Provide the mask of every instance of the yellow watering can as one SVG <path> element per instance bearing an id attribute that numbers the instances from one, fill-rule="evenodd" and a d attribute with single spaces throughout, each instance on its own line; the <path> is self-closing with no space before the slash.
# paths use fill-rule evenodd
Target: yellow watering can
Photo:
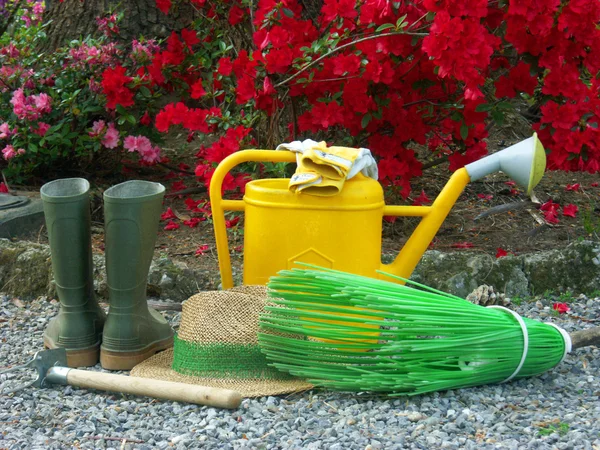
<path id="1" fill-rule="evenodd" d="M 339 195 L 325 197 L 289 192 L 288 187 L 289 179 L 265 179 L 252 181 L 247 184 L 243 200 L 222 199 L 222 183 L 228 172 L 242 162 L 296 162 L 295 154 L 288 151 L 258 150 L 245 150 L 234 153 L 221 162 L 213 175 L 210 186 L 210 199 L 223 289 L 233 288 L 233 282 L 224 211 L 245 211 L 243 283 L 247 285 L 267 283 L 278 271 L 291 268 L 295 262 L 304 262 L 361 275 L 378 278 L 380 270 L 408 279 L 467 183 L 497 171 L 503 171 L 529 194 L 542 178 L 546 162 L 543 146 L 535 133 L 531 138 L 456 170 L 431 206 L 405 206 L 385 205 L 383 191 L 379 183 L 360 174 L 347 181 Z M 422 217 L 420 222 L 393 262 L 387 265 L 381 263 L 382 216 L 401 216 Z"/>

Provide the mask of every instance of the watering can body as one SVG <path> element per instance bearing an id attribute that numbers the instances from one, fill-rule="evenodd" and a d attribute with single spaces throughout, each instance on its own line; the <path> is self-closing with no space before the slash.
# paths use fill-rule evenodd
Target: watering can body
<path id="1" fill-rule="evenodd" d="M 247 184 L 244 198 L 245 208 L 244 251 L 244 284 L 266 284 L 271 276 L 280 270 L 293 268 L 296 261 L 373 277 L 381 267 L 381 243 L 384 202 L 383 190 L 376 180 L 359 175 L 346 182 L 341 192 L 335 196 L 323 197 L 292 193 L 288 189 L 289 179 L 267 179 L 251 181 Z"/>
<path id="2" fill-rule="evenodd" d="M 210 186 L 211 207 L 223 290 L 233 287 L 231 263 L 224 215 L 226 211 L 245 211 L 244 246 L 244 284 L 266 284 L 271 276 L 276 275 L 278 271 L 292 267 L 295 262 L 303 262 L 381 279 L 380 270 L 404 278 L 409 277 L 445 218 L 469 180 L 469 174 L 463 169 L 455 172 L 432 206 L 403 206 L 385 205 L 382 186 L 375 180 L 359 175 L 347 181 L 339 194 L 329 197 L 289 192 L 288 187 L 289 179 L 269 179 L 252 181 L 247 184 L 243 200 L 222 199 L 222 185 L 225 177 L 234 166 L 246 162 L 295 162 L 295 155 L 289 151 L 245 150 L 234 153 L 223 160 L 214 172 Z M 420 222 L 391 264 L 381 264 L 382 220 L 383 216 L 405 216 L 422 217 Z"/>

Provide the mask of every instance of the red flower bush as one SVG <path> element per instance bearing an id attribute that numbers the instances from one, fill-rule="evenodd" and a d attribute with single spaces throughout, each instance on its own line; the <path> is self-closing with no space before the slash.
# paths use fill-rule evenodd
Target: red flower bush
<path id="1" fill-rule="evenodd" d="M 209 183 L 217 163 L 232 153 L 247 147 L 272 147 L 283 141 L 307 138 L 371 149 L 379 164 L 380 181 L 406 198 L 411 194 L 411 180 L 421 175 L 423 149 L 429 149 L 435 158 L 445 157 L 452 171 L 487 154 L 486 140 L 490 126 L 503 123 L 507 113 L 517 114 L 514 104 L 532 105 L 533 126 L 548 151 L 548 168 L 600 172 L 600 28 L 600 3 L 595 0 L 529 0 L 492 3 L 486 1 L 428 0 L 393 2 L 382 0 L 324 0 L 317 11 L 298 0 L 259 0 L 255 2 L 207 2 L 203 0 L 155 0 L 164 15 L 183 2 L 191 2 L 199 13 L 193 27 L 174 32 L 162 43 L 140 39 L 124 46 L 118 39 L 118 14 L 99 18 L 106 35 L 101 45 L 82 44 L 66 51 L 66 69 L 81 71 L 91 103 L 85 114 L 76 101 L 62 123 L 75 124 L 83 130 L 64 130 L 65 141 L 82 134 L 90 138 L 76 147 L 76 154 L 100 150 L 135 156 L 142 165 L 159 163 L 162 135 L 175 128 L 186 133 L 189 143 L 209 133 L 216 138 L 197 143 L 195 173 L 199 183 Z M 29 50 L 25 42 L 0 49 L 0 78 L 15 82 L 7 100 L 15 97 L 10 111 L 0 111 L 0 148 L 6 149 L 6 164 L 17 167 L 38 149 L 50 152 L 46 131 L 63 147 L 62 133 L 50 119 L 57 114 L 65 81 L 59 65 L 42 75 L 18 63 Z M 250 170 L 276 170 L 269 166 L 248 166 L 224 179 L 224 189 L 242 192 Z M 557 220 L 559 208 L 545 210 L 547 221 Z M 232 49 L 230 33 L 238 33 L 241 48 Z M 114 125 L 96 133 L 92 123 L 101 122 Z M 80 82 L 70 91 L 81 97 Z M 28 148 L 31 135 L 36 141 Z"/>
<path id="2" fill-rule="evenodd" d="M 600 151 L 597 116 L 598 82 L 585 83 L 586 73 L 600 70 L 600 57 L 591 44 L 600 42 L 600 32 L 595 25 L 600 8 L 593 0 L 573 0 L 560 10 L 558 0 L 510 2 L 504 7 L 491 6 L 485 1 L 426 0 L 409 3 L 395 3 L 378 0 L 324 0 L 316 22 L 305 18 L 301 1 L 260 0 L 252 13 L 239 3 L 210 6 L 210 13 L 227 19 L 234 27 L 253 19 L 253 45 L 239 52 L 237 57 L 221 56 L 210 77 L 217 82 L 211 93 L 207 84 L 191 84 L 192 98 L 207 98 L 218 93 L 238 104 L 239 124 L 249 123 L 256 114 L 272 116 L 292 102 L 301 109 L 286 138 L 350 136 L 356 145 L 369 146 L 378 159 L 381 183 L 396 186 L 405 198 L 410 194 L 410 180 L 422 172 L 411 145 L 424 143 L 432 150 L 448 156 L 451 171 L 487 154 L 485 120 L 503 121 L 505 104 L 501 99 L 529 97 L 541 106 L 541 118 L 534 126 L 549 151 L 549 167 L 554 169 L 599 171 Z M 249 129 L 241 139 L 233 138 L 229 131 L 216 144 L 199 149 L 197 175 L 207 183 L 216 164 L 230 153 L 246 145 L 252 133 Z M 167 130 L 172 109 L 169 105 L 157 116 L 157 129 Z M 205 118 L 218 131 L 223 115 Z M 557 208 L 546 211 L 547 221 L 557 220 Z M 234 176 L 226 181 L 227 188 L 237 187 Z M 206 41 L 215 28 L 204 31 Z M 492 79 L 491 90 L 485 83 Z"/>

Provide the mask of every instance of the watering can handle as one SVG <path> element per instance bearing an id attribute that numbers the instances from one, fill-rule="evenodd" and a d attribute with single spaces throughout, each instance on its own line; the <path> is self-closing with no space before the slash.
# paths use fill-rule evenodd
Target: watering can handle
<path id="1" fill-rule="evenodd" d="M 223 290 L 233 287 L 233 281 L 231 263 L 225 219 L 224 215 L 225 211 L 244 211 L 244 204 L 243 200 L 227 200 L 222 198 L 222 186 L 225 176 L 236 166 L 245 162 L 295 162 L 296 158 L 295 153 L 288 151 L 260 150 L 253 149 L 240 151 L 234 153 L 225 158 L 217 167 L 211 179 L 209 191 L 219 265 Z"/>

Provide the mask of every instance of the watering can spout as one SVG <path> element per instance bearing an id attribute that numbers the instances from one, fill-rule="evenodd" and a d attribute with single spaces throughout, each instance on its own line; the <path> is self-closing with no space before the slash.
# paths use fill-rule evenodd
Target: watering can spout
<path id="1" fill-rule="evenodd" d="M 471 181 L 475 181 L 485 176 L 498 171 L 504 172 L 518 184 L 529 196 L 533 189 L 539 182 L 543 176 L 546 165 L 546 158 L 544 149 L 542 144 L 539 140 L 535 132 L 533 136 L 505 149 L 488 156 L 465 166 L 466 169 L 469 174 Z"/>

